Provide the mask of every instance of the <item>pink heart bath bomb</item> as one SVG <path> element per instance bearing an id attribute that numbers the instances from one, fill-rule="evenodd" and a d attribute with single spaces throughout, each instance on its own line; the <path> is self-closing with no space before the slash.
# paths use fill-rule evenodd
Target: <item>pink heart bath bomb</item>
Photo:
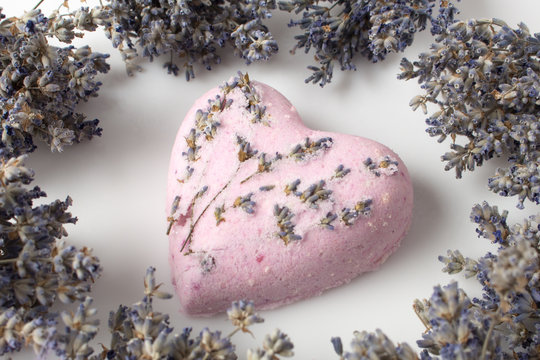
<path id="1" fill-rule="evenodd" d="M 182 122 L 171 155 L 167 194 L 169 214 L 169 242 L 172 279 L 180 299 L 182 311 L 189 314 L 207 315 L 223 311 L 236 299 L 253 300 L 258 309 L 272 308 L 320 294 L 325 290 L 348 282 L 363 272 L 374 270 L 397 249 L 411 222 L 413 199 L 412 185 L 406 168 L 400 158 L 388 148 L 374 141 L 360 137 L 311 130 L 304 126 L 296 110 L 285 97 L 272 88 L 240 74 L 229 83 L 211 90 L 197 100 Z"/>

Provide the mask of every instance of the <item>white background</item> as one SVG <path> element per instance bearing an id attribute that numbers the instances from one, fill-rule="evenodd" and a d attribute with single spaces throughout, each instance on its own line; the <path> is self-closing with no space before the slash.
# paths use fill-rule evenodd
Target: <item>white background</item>
<path id="1" fill-rule="evenodd" d="M 174 292 L 169 280 L 165 198 L 169 154 L 179 125 L 194 100 L 210 88 L 222 83 L 239 70 L 278 89 L 295 105 L 307 126 L 316 129 L 364 136 L 382 142 L 398 153 L 407 165 L 414 184 L 415 206 L 412 226 L 400 249 L 378 271 L 361 276 L 347 285 L 327 292 L 321 296 L 271 311 L 260 312 L 267 321 L 252 328 L 255 338 L 243 333 L 233 336 L 240 358 L 245 358 L 245 350 L 260 345 L 265 334 L 278 327 L 294 340 L 296 359 L 323 359 L 334 358 L 330 337 L 341 336 L 347 349 L 354 330 L 383 330 L 396 342 L 407 342 L 414 347 L 425 329 L 412 310 L 413 299 L 430 297 L 434 284 L 448 284 L 454 278 L 473 295 L 479 295 L 475 281 L 442 273 L 437 257 L 448 249 L 460 249 L 463 254 L 476 257 L 493 248 L 486 240 L 477 238 L 474 225 L 469 221 L 470 208 L 476 203 L 487 200 L 511 211 L 509 223 L 516 222 L 536 210 L 532 205 L 521 211 L 515 208 L 516 198 L 503 199 L 487 191 L 487 179 L 505 160 L 497 158 L 458 181 L 452 172 L 444 172 L 440 157 L 448 148 L 448 143 L 439 144 L 425 133 L 424 114 L 410 111 L 409 100 L 421 91 L 417 83 L 396 80 L 400 58 L 405 56 L 413 60 L 433 42 L 428 30 L 418 35 L 413 46 L 403 54 L 392 54 L 385 62 L 374 64 L 358 58 L 358 71 L 342 73 L 336 69 L 332 83 L 323 88 L 303 82 L 310 72 L 304 67 L 313 63 L 313 54 L 290 54 L 297 29 L 286 27 L 291 15 L 277 11 L 268 25 L 280 45 L 280 52 L 266 63 L 247 66 L 240 60 L 229 55 L 223 56 L 223 62 L 210 72 L 196 67 L 196 79 L 187 84 L 182 75 L 175 78 L 160 67 L 166 59 L 158 58 L 154 63 L 142 62 L 145 71 L 132 78 L 127 77 L 119 55 L 101 31 L 87 36 L 81 43 L 88 43 L 96 51 L 110 53 L 111 72 L 100 79 L 104 82 L 98 97 L 80 106 L 80 110 L 91 118 L 100 118 L 103 137 L 68 148 L 62 153 L 50 153 L 45 145 L 31 156 L 29 163 L 36 172 L 36 184 L 47 192 L 49 201 L 70 195 L 74 202 L 71 211 L 80 218 L 77 226 L 68 226 L 68 242 L 79 247 L 90 246 L 101 260 L 104 271 L 94 286 L 93 295 L 102 326 L 93 348 L 100 350 L 99 342 L 108 345 L 107 316 L 120 304 L 132 304 L 142 297 L 142 280 L 147 266 L 155 266 L 157 277 L 167 291 Z M 460 19 L 499 17 L 514 27 L 520 20 L 528 24 L 532 32 L 539 32 L 538 16 L 540 9 L 539 0 L 463 0 Z M 205 326 L 228 333 L 233 329 L 224 315 L 207 318 L 192 318 L 179 313 L 177 298 L 167 301 L 155 301 L 156 310 L 170 314 L 172 324 L 179 333 L 184 326 L 192 326 L 196 335 Z M 18 16 L 35 5 L 36 1 L 3 1 L 4 14 Z M 41 7 L 45 13 L 59 5 L 61 1 L 46 0 Z M 15 358 L 33 358 L 32 352 L 24 352 Z M 78 5 L 78 1 L 71 1 L 72 10 Z"/>

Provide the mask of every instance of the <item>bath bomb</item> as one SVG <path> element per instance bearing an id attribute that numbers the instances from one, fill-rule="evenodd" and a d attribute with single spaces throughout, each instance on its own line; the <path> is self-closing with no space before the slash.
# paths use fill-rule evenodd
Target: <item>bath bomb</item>
<path id="1" fill-rule="evenodd" d="M 210 90 L 196 101 L 181 124 L 172 151 L 168 176 L 167 207 L 170 260 L 172 279 L 181 303 L 181 311 L 194 315 L 209 315 L 226 310 L 234 300 L 253 300 L 257 309 L 268 309 L 317 295 L 328 289 L 347 283 L 362 273 L 376 269 L 398 248 L 410 225 L 413 205 L 413 192 L 409 174 L 401 159 L 386 146 L 362 137 L 312 130 L 305 126 L 294 106 L 282 95 L 270 86 L 250 80 L 247 75 L 241 74 L 223 85 Z"/>

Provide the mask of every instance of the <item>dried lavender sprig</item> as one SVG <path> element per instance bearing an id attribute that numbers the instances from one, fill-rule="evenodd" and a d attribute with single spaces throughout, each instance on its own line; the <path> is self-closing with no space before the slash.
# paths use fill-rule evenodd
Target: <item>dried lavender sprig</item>
<path id="1" fill-rule="evenodd" d="M 234 77 L 230 83 L 226 82 L 221 88 L 224 94 L 227 94 L 231 91 L 236 88 L 240 89 L 246 101 L 246 109 L 252 116 L 251 123 L 261 123 L 268 126 L 270 126 L 266 115 L 266 106 L 262 105 L 260 96 L 251 83 L 248 73 L 243 73 L 238 71 L 238 75 Z"/>
<path id="2" fill-rule="evenodd" d="M 507 238 L 510 233 L 510 230 L 506 222 L 508 211 L 504 211 L 500 214 L 497 206 L 491 206 L 486 201 L 482 205 L 476 204 L 471 211 L 470 218 L 472 222 L 478 224 L 477 232 L 479 236 L 489 239 L 493 242 L 507 246 L 508 242 Z"/>
<path id="3" fill-rule="evenodd" d="M 170 232 L 172 228 L 172 227 L 177 220 L 174 216 L 176 213 L 178 209 L 181 198 L 181 197 L 177 195 L 173 200 L 169 216 L 168 215 L 167 220 L 169 224 L 166 233 L 168 236 Z"/>
<path id="4" fill-rule="evenodd" d="M 478 272 L 477 267 L 477 263 L 474 259 L 464 257 L 459 250 L 447 250 L 447 256 L 439 256 L 438 260 L 442 262 L 446 266 L 441 270 L 450 274 L 455 274 L 464 271 L 466 279 L 477 275 Z"/>
<path id="5" fill-rule="evenodd" d="M 320 181 L 309 186 L 307 189 L 300 193 L 299 197 L 301 201 L 307 204 L 311 208 L 318 209 L 318 202 L 322 201 L 327 200 L 332 193 L 332 191 L 324 188 L 326 184 L 324 180 L 320 180 Z"/>
<path id="6" fill-rule="evenodd" d="M 488 186 L 490 190 L 502 196 L 518 196 L 518 203 L 517 207 L 523 209 L 523 202 L 527 199 L 537 204 L 540 203 L 540 183 L 538 180 L 540 176 L 539 159 L 535 151 L 533 159 L 525 160 L 525 164 L 520 164 L 512 165 L 508 168 L 497 168 L 495 176 L 488 179 Z M 531 137 L 536 136 L 537 130 L 528 134 Z"/>
<path id="7" fill-rule="evenodd" d="M 195 194 L 194 199 L 202 198 L 201 197 L 208 191 L 208 187 L 209 186 L 205 185 Z"/>
<path id="8" fill-rule="evenodd" d="M 275 329 L 273 332 L 265 336 L 263 343 L 263 348 L 254 350 L 249 349 L 247 353 L 247 360 L 263 360 L 278 359 L 281 357 L 292 357 L 294 354 L 293 350 L 294 346 L 288 335 L 282 332 L 278 329 Z"/>
<path id="9" fill-rule="evenodd" d="M 199 158 L 197 155 L 197 153 L 200 148 L 200 147 L 197 143 L 197 139 L 200 135 L 200 133 L 197 133 L 196 129 L 192 128 L 185 139 L 188 148 L 187 151 L 183 152 L 182 151 L 182 155 L 186 157 L 186 159 L 190 162 L 194 162 L 198 160 Z M 197 112 L 196 117 L 198 113 L 199 112 Z"/>
<path id="10" fill-rule="evenodd" d="M 215 136 L 217 131 L 217 127 L 221 124 L 220 123 L 212 119 L 208 119 L 208 115 L 207 113 L 201 116 L 200 124 L 197 125 L 202 127 L 202 129 L 200 129 L 204 135 L 206 139 L 206 140 L 211 141 Z M 197 112 L 197 116 L 201 113 Z"/>
<path id="11" fill-rule="evenodd" d="M 388 176 L 393 175 L 398 172 L 398 168 L 399 162 L 390 156 L 387 155 L 375 161 L 369 157 L 363 162 L 364 166 L 372 173 L 378 177 L 383 174 Z"/>
<path id="12" fill-rule="evenodd" d="M 216 226 L 219 225 L 221 224 L 219 223 L 226 221 L 223 215 L 225 212 L 226 211 L 225 206 L 223 203 L 221 206 L 215 208 L 214 213 L 214 215 L 216 219 Z"/>
<path id="13" fill-rule="evenodd" d="M 381 330 L 377 329 L 376 332 L 355 331 L 353 339 L 351 343 L 351 351 L 344 352 L 342 343 L 340 337 L 335 337 L 331 339 L 332 344 L 336 353 L 343 359 L 357 360 L 364 359 L 384 359 L 407 360 L 417 360 L 418 356 L 407 343 L 395 345 Z"/>
<path id="14" fill-rule="evenodd" d="M 352 209 L 347 207 L 342 209 L 339 215 L 341 221 L 347 226 L 353 225 L 360 215 L 367 216 L 371 213 L 371 206 L 373 202 L 372 199 L 365 199 L 367 200 L 358 201 Z"/>
<path id="15" fill-rule="evenodd" d="M 266 172 L 270 172 L 272 168 L 272 164 L 273 164 L 277 161 L 282 159 L 281 155 L 278 153 L 276 153 L 276 157 L 273 159 L 269 160 L 265 159 L 267 154 L 263 152 L 259 155 L 258 159 L 259 159 L 256 171 L 244 179 L 240 182 L 241 184 L 245 183 L 251 179 L 258 174 L 264 173 Z"/>
<path id="16" fill-rule="evenodd" d="M 83 359 L 92 354 L 93 350 L 89 343 L 97 333 L 99 320 L 93 318 L 97 310 L 91 307 L 92 299 L 87 297 L 79 305 L 74 313 L 62 312 L 61 316 L 53 312 L 40 314 L 39 310 L 28 316 L 29 309 L 21 309 L 10 308 L 0 313 L 0 327 L 1 331 L 0 342 L 0 355 L 21 350 L 22 346 L 32 346 L 35 354 L 41 358 L 54 353 L 61 359 Z M 64 324 L 62 332 L 59 330 L 58 321 L 59 316 Z"/>
<path id="17" fill-rule="evenodd" d="M 293 181 L 285 186 L 284 191 L 286 195 L 294 194 L 296 196 L 300 196 L 301 194 L 301 192 L 297 191 L 297 188 L 301 181 L 300 179 L 297 179 Z"/>
<path id="18" fill-rule="evenodd" d="M 252 324 L 264 322 L 264 319 L 260 316 L 255 311 L 254 305 L 252 301 L 239 300 L 232 303 L 231 307 L 227 311 L 227 315 L 229 319 L 236 328 L 234 332 L 228 337 L 230 337 L 237 331 L 252 333 L 248 328 Z"/>
<path id="19" fill-rule="evenodd" d="M 335 169 L 334 174 L 332 177 L 332 179 L 337 178 L 342 178 L 344 177 L 351 172 L 351 169 L 349 168 L 345 168 L 343 164 L 341 164 Z"/>
<path id="20" fill-rule="evenodd" d="M 295 224 L 292 223 L 291 220 L 294 215 L 287 206 L 280 206 L 275 203 L 273 213 L 277 220 L 277 225 L 280 231 L 276 234 L 284 241 L 285 245 L 287 245 L 292 241 L 300 240 L 303 238 L 299 235 L 294 233 Z"/>
<path id="21" fill-rule="evenodd" d="M 244 138 L 240 136 L 237 136 L 237 143 L 239 146 L 238 155 L 238 159 L 241 163 L 255 156 L 258 152 L 258 150 L 254 149 L 252 149 L 251 144 Z"/>
<path id="22" fill-rule="evenodd" d="M 438 137 L 439 142 L 451 137 L 450 151 L 441 156 L 447 170 L 454 168 L 458 179 L 466 169 L 471 171 L 493 157 L 508 156 L 508 166 L 498 170 L 494 177 L 489 179 L 488 185 L 491 190 L 503 196 L 518 196 L 518 207 L 522 209 L 525 199 L 540 204 L 540 177 L 538 172 L 539 154 L 537 150 L 539 143 L 538 115 L 540 108 L 540 35 L 531 33 L 526 25 L 521 22 L 515 30 L 499 19 L 473 20 L 455 21 L 448 27 L 440 30 L 436 37 L 436 41 L 428 52 L 422 53 L 417 61 L 402 60 L 399 78 L 404 79 L 417 78 L 425 93 L 414 97 L 409 104 L 414 109 L 421 107 L 426 114 L 429 106 L 435 110 L 426 120 L 428 135 Z"/>
<path id="23" fill-rule="evenodd" d="M 256 211 L 252 208 L 254 207 L 256 203 L 250 199 L 255 194 L 251 192 L 244 196 L 240 196 L 236 198 L 233 204 L 233 207 L 238 207 L 245 211 L 245 212 L 249 214 L 252 214 Z"/>
<path id="24" fill-rule="evenodd" d="M 259 173 L 267 172 L 269 171 L 272 164 L 272 160 L 268 161 L 266 159 L 266 153 L 261 153 L 259 156 L 259 161 L 257 169 L 258 174 Z"/>
<path id="25" fill-rule="evenodd" d="M 337 215 L 337 214 L 330 212 L 328 212 L 325 217 L 321 219 L 320 224 L 320 225 L 329 230 L 334 230 L 334 225 L 333 227 L 332 222 L 336 220 L 338 216 Z"/>
<path id="26" fill-rule="evenodd" d="M 88 344 L 96 335 L 98 331 L 99 320 L 91 318 L 97 313 L 97 309 L 91 307 L 93 300 L 88 297 L 78 307 L 74 313 L 65 311 L 60 314 L 65 327 L 65 334 L 59 334 L 55 342 L 59 346 L 55 349 L 56 355 L 63 359 L 81 359 L 88 358 L 95 350 Z"/>
<path id="27" fill-rule="evenodd" d="M 315 154 L 321 151 L 327 150 L 332 146 L 333 142 L 332 138 L 328 137 L 323 137 L 313 142 L 308 136 L 303 143 L 296 144 L 289 154 L 289 156 L 297 161 L 303 160 L 309 155 Z"/>

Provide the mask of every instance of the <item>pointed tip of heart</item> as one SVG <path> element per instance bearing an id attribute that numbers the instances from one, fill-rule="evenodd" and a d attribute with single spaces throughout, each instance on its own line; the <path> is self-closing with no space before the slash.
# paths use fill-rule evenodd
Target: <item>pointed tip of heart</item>
<path id="1" fill-rule="evenodd" d="M 317 295 L 323 291 L 347 282 L 364 272 L 374 270 L 398 247 L 411 222 L 413 196 L 411 182 L 406 168 L 398 156 L 385 146 L 361 137 L 315 131 L 305 127 L 290 102 L 272 87 L 240 77 L 219 88 L 213 89 L 198 100 L 187 114 L 178 133 L 171 157 L 168 186 L 170 257 L 173 277 L 184 313 L 203 315 L 224 311 L 232 301 L 244 298 L 252 299 L 258 308 L 269 308 Z"/>

